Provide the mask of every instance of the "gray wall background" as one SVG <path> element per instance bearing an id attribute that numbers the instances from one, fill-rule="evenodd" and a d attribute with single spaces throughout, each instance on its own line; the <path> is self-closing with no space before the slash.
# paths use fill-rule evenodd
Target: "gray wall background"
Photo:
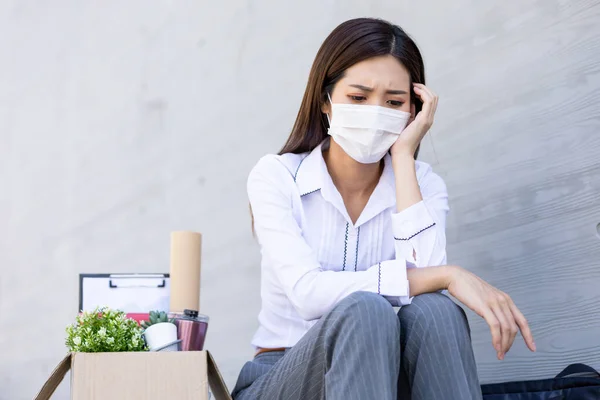
<path id="1" fill-rule="evenodd" d="M 211 317 L 207 346 L 214 354 L 231 388 L 242 363 L 253 354 L 249 342 L 255 328 L 259 301 L 259 252 L 252 238 L 245 191 L 246 174 L 262 154 L 279 150 L 292 126 L 315 52 L 326 35 L 341 21 L 356 16 L 379 16 L 400 24 L 415 37 L 426 58 L 429 85 L 441 95 L 435 126 L 424 144 L 422 156 L 446 179 L 451 197 L 448 243 L 450 261 L 470 269 L 511 294 L 531 321 L 539 351 L 530 355 L 519 340 L 504 362 L 496 361 L 486 324 L 471 313 L 474 345 L 483 382 L 551 376 L 575 360 L 600 367 L 600 244 L 596 226 L 600 221 L 600 2 L 596 0 L 424 1 L 319 1 L 231 0 L 219 3 L 191 1 L 90 1 L 56 0 L 52 2 L 2 0 L 0 12 L 0 400 L 31 399 L 64 353 L 64 326 L 72 321 L 77 308 L 78 272 L 167 272 L 170 230 L 192 229 L 204 233 L 202 311 Z M 68 398 L 68 384 L 63 384 L 56 398 Z"/>

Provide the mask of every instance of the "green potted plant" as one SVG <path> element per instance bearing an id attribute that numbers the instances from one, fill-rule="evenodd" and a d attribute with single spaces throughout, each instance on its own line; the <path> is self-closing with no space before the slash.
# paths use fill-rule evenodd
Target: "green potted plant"
<path id="1" fill-rule="evenodd" d="M 177 329 L 173 319 L 169 319 L 166 312 L 162 311 L 150 311 L 148 321 L 142 321 L 141 325 L 144 330 L 143 335 L 148 346 L 151 351 L 178 351 L 178 346 Z"/>
<path id="2" fill-rule="evenodd" d="M 74 323 L 67 326 L 66 328 L 67 338 L 65 343 L 70 352 L 122 352 L 147 351 L 147 348 L 142 337 L 143 330 L 135 320 L 127 318 L 125 312 L 118 310 L 114 310 L 107 307 L 102 307 L 90 312 L 84 312 L 79 315 Z"/>

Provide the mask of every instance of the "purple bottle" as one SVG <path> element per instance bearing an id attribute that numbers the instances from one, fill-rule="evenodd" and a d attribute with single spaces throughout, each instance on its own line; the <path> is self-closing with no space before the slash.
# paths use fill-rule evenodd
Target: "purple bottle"
<path id="1" fill-rule="evenodd" d="M 181 339 L 180 347 L 181 351 L 199 351 L 203 350 L 204 343 L 207 331 L 209 318 L 204 315 L 200 315 L 197 310 L 193 310 L 185 309 L 183 315 L 178 313 L 174 315 L 176 324 L 178 331 L 178 339 Z"/>

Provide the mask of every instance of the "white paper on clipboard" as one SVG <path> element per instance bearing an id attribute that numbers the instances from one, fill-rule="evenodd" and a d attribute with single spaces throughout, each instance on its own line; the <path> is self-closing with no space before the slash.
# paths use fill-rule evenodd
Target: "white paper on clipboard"
<path id="1" fill-rule="evenodd" d="M 80 274 L 79 299 L 79 311 L 91 311 L 100 306 L 106 306 L 124 311 L 128 313 L 147 313 L 152 310 L 169 311 L 170 279 L 168 274 L 141 274 Z"/>

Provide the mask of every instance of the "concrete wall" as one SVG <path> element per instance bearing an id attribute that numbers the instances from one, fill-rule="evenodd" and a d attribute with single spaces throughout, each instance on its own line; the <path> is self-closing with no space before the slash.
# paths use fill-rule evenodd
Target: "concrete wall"
<path id="1" fill-rule="evenodd" d="M 483 381 L 542 377 L 554 374 L 570 361 L 587 361 L 600 368 L 600 241 L 595 232 L 600 219 L 600 106 L 600 1 L 548 0 L 478 2 L 474 0 L 416 2 L 402 1 L 231 1 L 215 3 L 182 0 L 177 2 L 56 0 L 49 2 L 5 0 L 0 5 L 0 400 L 30 399 L 64 353 L 64 326 L 72 320 L 77 308 L 78 272 L 163 272 L 168 270 L 169 232 L 180 228 L 204 232 L 202 311 L 211 316 L 208 343 L 231 387 L 242 363 L 252 355 L 249 341 L 254 330 L 259 302 L 259 254 L 251 236 L 245 191 L 246 173 L 262 154 L 277 151 L 291 128 L 315 52 L 327 33 L 342 20 L 358 16 L 379 16 L 399 23 L 415 36 L 425 55 L 430 85 L 442 95 L 437 121 L 421 156 L 448 180 L 452 211 L 449 228 L 449 259 L 471 269 L 512 294 L 531 321 L 540 352 L 530 356 L 519 341 L 505 362 L 494 361 L 487 326 L 471 314 L 473 339 Z M 56 398 L 67 398 L 68 388 L 63 384 Z"/>
<path id="2" fill-rule="evenodd" d="M 432 84 L 440 91 L 443 104 L 432 136 L 435 153 L 426 154 L 437 161 L 436 169 L 447 181 L 451 202 L 448 239 L 450 260 L 473 270 L 511 295 L 530 321 L 539 350 L 537 354 L 528 353 L 520 340 L 504 362 L 498 362 L 489 340 L 489 329 L 483 320 L 471 314 L 474 344 L 481 379 L 487 381 L 551 377 L 571 362 L 587 362 L 600 370 L 600 237 L 597 230 L 600 215 L 600 1 L 512 1 L 500 3 L 465 1 L 462 10 L 441 10 L 433 15 L 410 9 L 416 20 L 455 21 L 461 28 L 455 29 L 454 21 L 436 33 L 420 35 L 416 25 L 410 27 L 425 49 Z"/>

